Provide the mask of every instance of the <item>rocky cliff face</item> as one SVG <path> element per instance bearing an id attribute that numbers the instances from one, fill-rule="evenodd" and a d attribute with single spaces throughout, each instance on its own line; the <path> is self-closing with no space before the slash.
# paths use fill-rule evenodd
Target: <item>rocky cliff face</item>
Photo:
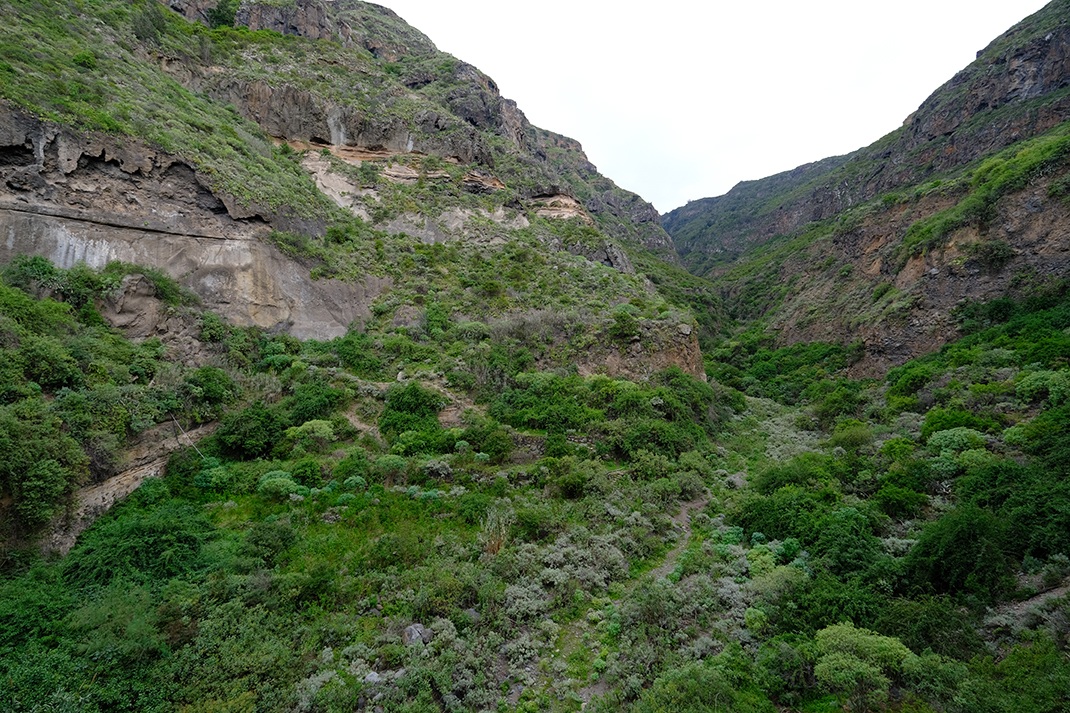
<path id="1" fill-rule="evenodd" d="M 991 43 L 972 64 L 931 95 L 899 130 L 849 156 L 831 158 L 762 180 L 739 185 L 725 196 L 695 201 L 662 219 L 691 271 L 718 277 L 738 315 L 764 315 L 785 341 L 861 341 L 867 349 L 855 372 L 872 375 L 940 346 L 957 333 L 952 310 L 963 304 L 1011 294 L 1020 286 L 1060 279 L 1070 265 L 1066 237 L 1070 221 L 1060 182 L 1070 169 L 1059 148 L 1031 169 L 991 189 L 993 171 L 1013 172 L 1029 161 L 1029 154 L 1057 144 L 1070 108 L 1070 1 L 1058 0 Z M 952 212 L 974 199 L 939 240 L 910 243 L 918 227 Z M 976 170 L 982 161 L 990 161 L 987 172 Z M 972 194 L 990 190 L 983 200 Z"/>
<path id="2" fill-rule="evenodd" d="M 113 259 L 160 268 L 199 295 L 207 306 L 234 323 L 288 331 L 298 337 L 327 339 L 344 334 L 350 323 L 368 318 L 371 301 L 390 285 L 389 280 L 370 277 L 358 283 L 310 279 L 308 270 L 264 240 L 271 229 L 265 217 L 238 207 L 230 196 L 216 195 L 185 161 L 150 148 L 111 137 L 70 132 L 2 105 L 0 109 L 0 223 L 0 262 L 25 253 L 44 255 L 63 268 L 81 261 L 98 268 Z"/>
<path id="3" fill-rule="evenodd" d="M 656 209 L 637 195 L 620 189 L 591 165 L 578 142 L 533 127 L 514 102 L 502 97 L 494 80 L 476 68 L 438 51 L 431 41 L 386 8 L 353 0 L 328 3 L 317 0 L 296 0 L 290 4 L 242 2 L 236 20 L 254 30 L 265 29 L 309 39 L 329 39 L 344 47 L 331 63 L 346 63 L 346 76 L 313 67 L 293 68 L 250 47 L 239 65 L 227 67 L 208 65 L 193 57 L 164 60 L 165 69 L 186 86 L 234 107 L 270 135 L 285 140 L 405 154 L 426 154 L 477 165 L 514 185 L 521 199 L 560 194 L 578 202 L 611 237 L 630 241 L 676 260 L 671 241 L 659 224 Z M 191 20 L 205 21 L 205 10 L 199 0 L 173 0 L 169 5 Z M 349 50 L 363 48 L 391 69 L 384 83 L 380 65 L 359 62 Z"/>
<path id="4" fill-rule="evenodd" d="M 676 243 L 685 264 L 701 273 L 717 273 L 740 254 L 777 236 L 791 234 L 811 222 L 825 220 L 876 197 L 949 175 L 965 166 L 1017 142 L 1042 133 L 1063 122 L 1070 113 L 1070 2 L 1056 0 L 1000 37 L 979 53 L 977 60 L 936 91 L 895 132 L 848 156 L 819 161 L 760 181 L 742 183 L 723 197 L 697 200 L 666 215 L 662 221 Z"/>
<path id="5" fill-rule="evenodd" d="M 969 302 L 984 302 L 1063 279 L 1070 270 L 1070 205 L 1047 195 L 1056 177 L 1044 179 L 1000 201 L 990 227 L 966 226 L 954 232 L 942 247 L 904 258 L 900 243 L 903 231 L 920 217 L 948 208 L 949 198 L 936 195 L 871 214 L 854 227 L 813 243 L 776 266 L 773 281 L 791 286 L 782 303 L 770 313 L 770 325 L 787 342 L 862 342 L 864 357 L 851 369 L 854 376 L 880 376 L 890 367 L 936 350 L 958 334 L 954 309 Z"/>

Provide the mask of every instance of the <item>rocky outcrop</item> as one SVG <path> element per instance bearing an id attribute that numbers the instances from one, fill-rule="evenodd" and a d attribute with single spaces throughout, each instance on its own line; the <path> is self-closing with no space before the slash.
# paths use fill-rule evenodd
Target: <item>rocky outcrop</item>
<path id="1" fill-rule="evenodd" d="M 316 0 L 301 0 L 288 4 L 273 2 L 258 2 L 246 0 L 242 2 L 236 14 L 235 25 L 247 26 L 251 30 L 266 29 L 289 35 L 299 36 L 311 39 L 321 39 L 349 43 L 351 36 L 351 30 L 347 24 L 331 18 L 325 4 Z"/>
<path id="2" fill-rule="evenodd" d="M 389 285 L 389 280 L 369 277 L 359 284 L 310 279 L 308 268 L 288 257 L 266 240 L 272 230 L 267 218 L 227 196 L 214 194 L 193 168 L 178 158 L 126 140 L 68 132 L 9 109 L 0 109 L 0 260 L 7 261 L 17 254 L 41 254 L 63 268 L 82 261 L 97 268 L 116 260 L 159 268 L 199 295 L 207 306 L 234 323 L 287 331 L 298 337 L 328 339 L 345 333 L 350 323 L 368 318 L 371 301 Z"/>
<path id="3" fill-rule="evenodd" d="M 899 246 L 903 232 L 918 218 L 947 208 L 952 199 L 935 195 L 870 214 L 855 227 L 818 242 L 785 260 L 773 282 L 792 285 L 781 306 L 772 314 L 770 324 L 786 343 L 820 341 L 847 343 L 860 340 L 864 348 L 862 359 L 850 369 L 854 376 L 880 376 L 891 367 L 938 349 L 959 334 L 953 311 L 963 303 L 985 301 L 1015 293 L 1019 286 L 1040 285 L 1063 279 L 1070 271 L 1070 204 L 1048 196 L 1049 185 L 1060 177 L 1055 175 L 999 200 L 994 218 L 984 232 L 974 225 L 953 232 L 943 247 L 904 259 Z M 986 258 L 992 246 L 998 247 L 998 260 Z"/>
<path id="4" fill-rule="evenodd" d="M 623 250 L 618 246 L 609 242 L 602 242 L 601 244 L 593 246 L 576 243 L 570 245 L 566 248 L 573 254 L 581 256 L 592 262 L 600 263 L 627 274 L 634 274 L 635 270 L 631 261 Z"/>
<path id="5" fill-rule="evenodd" d="M 235 25 L 247 27 L 251 30 L 266 30 L 313 39 L 322 39 L 347 43 L 351 41 L 351 30 L 346 22 L 332 17 L 328 10 L 329 5 L 319 0 L 295 0 L 286 3 L 274 2 L 258 2 L 254 0 L 244 0 L 237 4 L 234 20 Z M 220 6 L 219 0 L 158 0 L 191 21 L 210 24 L 210 11 Z"/>
<path id="6" fill-rule="evenodd" d="M 252 81 L 223 74 L 202 74 L 188 68 L 171 66 L 172 76 L 206 94 L 216 101 L 236 107 L 242 116 L 256 123 L 269 135 L 284 140 L 326 146 L 348 147 L 368 151 L 384 151 L 390 154 L 420 153 L 439 156 L 465 163 L 492 164 L 491 152 L 477 130 L 447 115 L 428 109 L 418 112 L 411 121 L 391 114 L 362 112 L 359 108 L 330 101 L 306 89 L 283 82 L 276 83 L 261 79 Z"/>
<path id="7" fill-rule="evenodd" d="M 557 220 L 564 220 L 577 219 L 586 225 L 593 226 L 594 222 L 590 215 L 585 211 L 581 203 L 571 196 L 558 193 L 553 195 L 537 196 L 532 199 L 531 204 L 536 214 L 541 217 Z"/>
<path id="8" fill-rule="evenodd" d="M 622 189 L 600 174 L 585 154 L 580 143 L 568 137 L 540 129 L 534 129 L 537 138 L 539 155 L 560 168 L 559 182 L 541 186 L 541 193 L 548 196 L 557 193 L 568 194 L 580 202 L 588 213 L 594 217 L 599 228 L 612 237 L 629 242 L 658 253 L 664 259 L 678 263 L 678 257 L 672 240 L 660 224 L 656 209 L 638 195 Z"/>
<path id="9" fill-rule="evenodd" d="M 703 360 L 696 333 L 691 324 L 683 323 L 643 321 L 635 338 L 625 344 L 607 341 L 588 350 L 576 364 L 577 372 L 584 376 L 600 374 L 637 381 L 642 381 L 663 370 L 675 367 L 702 381 L 707 381 Z"/>

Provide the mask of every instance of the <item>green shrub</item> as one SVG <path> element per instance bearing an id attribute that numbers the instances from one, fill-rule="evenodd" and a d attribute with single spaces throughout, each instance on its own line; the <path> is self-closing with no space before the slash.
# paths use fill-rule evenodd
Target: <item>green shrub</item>
<path id="1" fill-rule="evenodd" d="M 978 263 L 985 272 L 992 274 L 1000 272 L 1016 255 L 1015 251 L 1007 242 L 1000 240 L 985 240 L 967 245 L 966 250 L 969 256 Z"/>
<path id="2" fill-rule="evenodd" d="M 193 479 L 193 484 L 203 489 L 226 490 L 234 481 L 234 474 L 232 470 L 224 465 L 216 458 L 207 458 L 203 461 L 201 469 Z"/>
<path id="3" fill-rule="evenodd" d="M 14 495 L 16 511 L 23 521 L 32 526 L 47 522 L 59 509 L 60 499 L 67 491 L 72 478 L 70 472 L 57 461 L 50 459 L 45 459 L 32 464 L 20 480 L 15 483 Z"/>
<path id="4" fill-rule="evenodd" d="M 559 460 L 551 458 L 544 459 L 543 463 L 554 463 L 551 467 L 547 485 L 562 498 L 573 500 L 581 498 L 586 494 L 591 475 L 591 469 L 584 464 L 578 463 L 572 457 L 566 457 Z"/>
<path id="5" fill-rule="evenodd" d="M 251 459 L 268 456 L 281 440 L 284 432 L 284 420 L 275 409 L 269 408 L 261 402 L 257 402 L 239 412 L 229 414 L 224 418 L 216 435 L 225 452 L 237 457 Z"/>
<path id="6" fill-rule="evenodd" d="M 929 436 L 926 444 L 931 451 L 938 453 L 946 451 L 953 453 L 959 453 L 972 449 L 983 449 L 986 444 L 985 436 L 975 429 L 962 426 L 958 426 L 949 429 L 936 431 Z"/>
<path id="7" fill-rule="evenodd" d="M 336 339 L 332 344 L 343 365 L 358 375 L 367 378 L 375 378 L 380 375 L 382 368 L 382 362 L 374 351 L 374 343 L 366 334 L 351 331 L 343 337 Z"/>
<path id="8" fill-rule="evenodd" d="M 323 484 L 323 468 L 318 460 L 312 457 L 306 457 L 297 461 L 290 469 L 291 476 L 298 484 L 308 487 L 315 487 Z"/>
<path id="9" fill-rule="evenodd" d="M 11 262 L 3 269 L 2 278 L 6 284 L 33 295 L 58 288 L 63 278 L 63 271 L 57 268 L 46 258 L 21 254 L 13 257 Z"/>
<path id="10" fill-rule="evenodd" d="M 888 371 L 887 380 L 890 386 L 888 390 L 889 395 L 896 396 L 913 396 L 935 376 L 935 369 L 932 365 L 917 361 L 914 361 Z"/>
<path id="11" fill-rule="evenodd" d="M 906 565 L 908 580 L 917 588 L 939 594 L 966 595 L 984 603 L 990 602 L 1008 590 L 1011 584 L 1010 563 L 1005 554 L 1006 541 L 1006 524 L 990 512 L 966 503 L 926 526 L 917 543 L 907 556 Z"/>
<path id="12" fill-rule="evenodd" d="M 211 28 L 230 27 L 234 26 L 238 5 L 238 0 L 220 0 L 215 7 L 209 8 L 206 12 L 206 17 Z"/>
<path id="13" fill-rule="evenodd" d="M 881 633 L 898 638 L 912 650 L 919 651 L 930 649 L 940 655 L 962 660 L 967 660 L 983 651 L 983 642 L 977 631 L 976 621 L 969 613 L 944 595 L 917 599 L 894 598 L 888 603 L 875 626 Z"/>
<path id="14" fill-rule="evenodd" d="M 1056 371 L 1044 370 L 1025 374 L 1017 383 L 1015 392 L 1018 398 L 1028 403 L 1036 403 L 1046 399 L 1051 405 L 1056 406 L 1063 404 L 1070 396 L 1070 374 L 1065 371 Z"/>
<path id="15" fill-rule="evenodd" d="M 222 413 L 225 405 L 233 402 L 238 397 L 240 389 L 231 377 L 223 370 L 215 367 L 206 366 L 197 369 L 186 376 L 181 392 L 186 404 L 187 412 L 195 423 L 203 423 L 218 418 Z"/>
<path id="16" fill-rule="evenodd" d="M 1001 429 L 996 419 L 975 414 L 961 409 L 937 407 L 930 410 L 926 415 L 922 425 L 921 433 L 923 440 L 928 441 L 931 436 L 939 431 L 943 431 L 960 427 L 985 432 L 995 432 Z"/>
<path id="17" fill-rule="evenodd" d="M 289 471 L 273 470 L 263 475 L 259 480 L 257 489 L 258 493 L 272 499 L 279 500 L 285 500 L 292 494 L 297 494 L 301 492 L 301 485 L 294 481 Z"/>
<path id="18" fill-rule="evenodd" d="M 341 480 L 348 484 L 350 478 L 363 478 L 368 475 L 370 469 L 370 465 L 365 450 L 353 450 L 334 467 L 332 474 L 334 478 Z"/>
<path id="19" fill-rule="evenodd" d="M 827 487 L 816 491 L 793 485 L 786 485 L 766 496 L 756 494 L 746 494 L 729 514 L 734 522 L 742 526 L 749 532 L 760 532 L 771 538 L 780 539 L 794 537 L 806 543 L 813 543 L 818 533 L 818 522 L 821 516 L 833 508 L 840 499 L 839 493 Z"/>
<path id="20" fill-rule="evenodd" d="M 379 421 L 379 430 L 390 442 L 406 431 L 437 433 L 442 430 L 437 417 L 439 411 L 444 407 L 446 402 L 443 396 L 436 392 L 425 388 L 415 381 L 402 385 L 394 385 L 387 391 L 386 404 Z"/>
<path id="21" fill-rule="evenodd" d="M 880 554 L 880 543 L 872 533 L 869 520 L 854 508 L 843 508 L 834 511 L 821 518 L 815 527 L 818 533 L 814 545 L 814 553 L 819 556 L 823 564 L 836 575 L 843 576 L 864 570 L 874 564 Z"/>
<path id="22" fill-rule="evenodd" d="M 654 419 L 644 419 L 625 426 L 624 432 L 613 441 L 613 446 L 621 453 L 630 459 L 634 459 L 641 450 L 661 454 L 674 459 L 683 453 L 694 449 L 708 439 L 704 431 L 697 425 L 691 422 L 670 422 Z"/>
<path id="23" fill-rule="evenodd" d="M 998 662 L 989 654 L 971 661 L 969 683 L 957 691 L 956 701 L 967 711 L 1020 711 L 1024 713 L 1040 713 L 1063 710 L 1066 706 L 1066 691 L 1070 689 L 1070 668 L 1065 655 L 1045 633 L 1039 633 L 1030 640 L 1011 648 Z"/>
<path id="24" fill-rule="evenodd" d="M 122 511 L 98 522 L 84 534 L 75 548 L 64 561 L 62 567 L 65 580 L 76 587 L 105 586 L 116 580 L 138 583 L 162 582 L 192 572 L 198 565 L 203 544 L 212 536 L 213 529 L 199 507 L 168 500 L 142 510 L 138 501 L 156 497 L 152 486 L 146 488 L 147 483 L 122 507 Z"/>
<path id="25" fill-rule="evenodd" d="M 814 670 L 815 678 L 826 690 L 846 698 L 852 710 L 863 710 L 880 706 L 887 700 L 892 681 L 899 678 L 905 662 L 915 655 L 897 639 L 880 635 L 866 629 L 858 629 L 848 623 L 831 626 L 818 632 L 815 637 L 818 657 Z"/>
<path id="26" fill-rule="evenodd" d="M 23 364 L 26 378 L 37 383 L 42 387 L 49 390 L 65 387 L 75 387 L 83 384 L 84 376 L 77 362 L 59 340 L 45 336 L 28 336 L 23 340 L 19 353 L 19 358 Z"/>
<path id="27" fill-rule="evenodd" d="M 516 376 L 517 387 L 505 389 L 492 403 L 489 412 L 493 418 L 517 427 L 547 430 L 551 432 L 563 432 L 568 430 L 585 429 L 594 423 L 603 420 L 604 412 L 586 406 L 584 382 L 580 377 L 565 377 L 544 373 L 526 373 Z"/>
<path id="28" fill-rule="evenodd" d="M 343 406 L 347 398 L 346 393 L 342 390 L 335 388 L 323 378 L 315 377 L 297 385 L 294 389 L 293 395 L 286 399 L 285 404 L 289 411 L 289 421 L 294 424 L 302 424 L 309 421 L 327 419 L 337 409 Z"/>
<path id="29" fill-rule="evenodd" d="M 538 542 L 546 539 L 559 530 L 562 524 L 557 514 L 551 506 L 544 504 L 539 504 L 520 508 L 516 511 L 515 523 L 513 529 L 518 539 L 528 542 Z"/>
<path id="30" fill-rule="evenodd" d="M 383 455 L 376 459 L 374 466 L 374 471 L 379 480 L 391 483 L 403 476 L 407 470 L 408 462 L 406 458 L 396 455 Z"/>
<path id="31" fill-rule="evenodd" d="M 928 496 L 911 489 L 888 483 L 882 486 L 878 492 L 871 499 L 883 512 L 892 517 L 904 518 L 909 517 L 915 517 L 920 513 L 921 509 L 928 501 Z"/>
<path id="32" fill-rule="evenodd" d="M 316 419 L 304 422 L 299 426 L 288 428 L 285 432 L 286 441 L 293 446 L 293 453 L 298 454 L 309 452 L 322 452 L 332 443 L 337 440 L 333 425 L 330 421 Z"/>
<path id="33" fill-rule="evenodd" d="M 1070 403 L 1041 412 L 1038 416 L 1022 426 L 1020 434 L 1022 450 L 1038 459 L 1048 468 L 1059 473 L 1070 473 L 1070 440 L 1065 435 L 1070 432 Z"/>
<path id="34" fill-rule="evenodd" d="M 782 487 L 789 485 L 806 486 L 826 483 L 830 481 L 829 461 L 828 457 L 822 454 L 814 453 L 806 453 L 795 457 L 785 463 L 772 465 L 751 478 L 751 484 L 756 491 L 764 495 L 769 495 Z"/>
<path id="35" fill-rule="evenodd" d="M 631 305 L 620 305 L 612 312 L 613 322 L 609 329 L 609 333 L 612 338 L 618 342 L 626 344 L 639 337 L 639 323 L 635 313 L 637 311 L 635 307 Z"/>
<path id="36" fill-rule="evenodd" d="M 213 343 L 221 343 L 225 340 L 229 333 L 229 329 L 225 322 L 219 316 L 212 312 L 203 312 L 199 319 L 199 327 L 200 331 L 199 336 L 202 341 Z"/>
<path id="37" fill-rule="evenodd" d="M 631 709 L 632 713 L 659 713 L 665 711 L 673 711 L 677 713 L 773 713 L 776 709 L 764 695 L 750 686 L 742 687 L 713 662 L 695 662 L 667 672 L 658 677 L 650 688 L 643 691 L 641 696 Z"/>

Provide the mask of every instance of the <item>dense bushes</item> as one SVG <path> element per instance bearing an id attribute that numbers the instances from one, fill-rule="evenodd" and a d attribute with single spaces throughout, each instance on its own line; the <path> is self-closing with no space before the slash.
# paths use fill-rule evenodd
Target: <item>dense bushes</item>
<path id="1" fill-rule="evenodd" d="M 986 602 L 998 597 L 1010 587 L 1010 563 L 1005 553 L 1007 546 L 1006 525 L 989 512 L 971 505 L 964 505 L 927 526 L 906 561 L 907 572 L 913 582 L 938 594 L 963 593 Z"/>
<path id="2" fill-rule="evenodd" d="M 450 345 L 451 354 L 478 354 L 483 361 L 449 362 L 439 349 L 463 332 L 486 340 L 493 327 L 453 322 L 451 313 L 429 299 L 422 325 L 378 339 L 355 333 L 322 345 L 200 321 L 216 334 L 220 360 L 200 369 L 176 370 L 160 362 L 160 345 L 129 346 L 88 328 L 64 304 L 24 299 L 13 289 L 5 297 L 14 315 L 0 324 L 5 349 L 20 349 L 22 333 L 42 334 L 78 364 L 82 381 L 30 384 L 22 362 L 8 360 L 0 400 L 0 473 L 27 523 L 54 514 L 76 478 L 92 477 L 125 437 L 171 412 L 185 422 L 221 419 L 216 436 L 173 455 L 166 473 L 91 528 L 66 560 L 0 583 L 0 706 L 19 709 L 28 691 L 92 690 L 97 709 L 247 708 L 349 711 L 376 694 L 388 710 L 440 700 L 453 709 L 492 709 L 504 698 L 501 681 L 537 670 L 516 708 L 568 709 L 574 692 L 598 683 L 607 695 L 588 704 L 594 710 L 829 710 L 840 707 L 959 711 L 988 700 L 1040 711 L 1066 673 L 1064 611 L 1053 600 L 1035 620 L 981 619 L 1014 591 L 1014 581 L 1059 583 L 1070 541 L 1070 488 L 1065 486 L 1063 364 L 1020 365 L 1029 337 L 998 347 L 984 339 L 902 367 L 880 389 L 832 376 L 844 353 L 829 347 L 777 351 L 764 342 L 740 349 L 733 378 L 775 387 L 779 398 L 805 403 L 805 411 L 766 403 L 736 419 L 742 399 L 671 369 L 642 383 L 541 371 L 520 347 Z M 405 365 L 405 382 L 376 383 L 390 358 L 424 358 L 430 353 L 480 381 L 476 407 L 447 421 L 439 381 Z M 432 635 L 404 644 L 401 632 L 417 622 Z M 376 684 L 370 672 L 406 671 Z"/>
<path id="3" fill-rule="evenodd" d="M 706 443 L 735 404 L 730 398 L 721 396 L 710 386 L 674 368 L 657 374 L 645 385 L 599 377 L 589 379 L 545 373 L 520 374 L 514 385 L 505 390 L 491 403 L 490 414 L 502 422 L 521 428 L 546 430 L 551 439 L 573 432 L 603 434 L 596 450 L 633 460 L 640 452 L 660 452 L 672 458 Z"/>
<path id="4" fill-rule="evenodd" d="M 267 456 L 281 440 L 287 422 L 277 409 L 268 407 L 260 401 L 238 412 L 232 413 L 225 417 L 217 433 L 217 438 L 227 452 L 239 458 L 255 458 Z"/>
<path id="5" fill-rule="evenodd" d="M 797 344 L 776 349 L 772 335 L 756 329 L 751 329 L 734 339 L 723 343 L 709 354 L 707 370 L 711 377 L 721 383 L 753 396 L 761 396 L 792 405 L 809 397 L 805 392 L 857 360 L 861 356 L 860 344 L 846 345 L 822 343 Z"/>

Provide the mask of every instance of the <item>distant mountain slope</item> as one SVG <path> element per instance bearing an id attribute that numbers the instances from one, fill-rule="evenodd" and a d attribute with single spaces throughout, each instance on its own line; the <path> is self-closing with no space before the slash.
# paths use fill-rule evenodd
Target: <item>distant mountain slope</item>
<path id="1" fill-rule="evenodd" d="M 741 183 L 725 196 L 696 200 L 665 215 L 663 221 L 688 266 L 699 273 L 711 272 L 741 253 L 778 235 L 788 234 L 813 221 L 824 220 L 881 195 L 930 180 L 956 175 L 963 167 L 1012 144 L 1047 131 L 1070 115 L 1070 2 L 1056 0 L 992 42 L 978 54 L 978 59 L 933 93 L 900 128 L 871 145 L 844 157 L 824 159 L 765 179 Z"/>
<path id="2" fill-rule="evenodd" d="M 658 224 L 657 211 L 634 194 L 622 190 L 598 173 L 578 144 L 533 127 L 514 102 L 501 96 L 494 81 L 476 68 L 436 49 L 432 41 L 385 7 L 353 0 L 337 2 L 302 0 L 285 3 L 245 1 L 237 11 L 236 22 L 254 31 L 267 30 L 290 36 L 331 41 L 331 46 L 318 46 L 314 56 L 282 59 L 279 48 L 256 42 L 242 43 L 215 65 L 185 61 L 180 81 L 220 101 L 230 103 L 273 136 L 319 144 L 434 155 L 484 167 L 509 185 L 521 202 L 559 194 L 578 199 L 606 233 L 672 254 L 670 241 Z M 193 21 L 207 17 L 200 0 L 175 0 L 169 4 Z"/>
<path id="3" fill-rule="evenodd" d="M 736 316 L 766 316 L 787 340 L 864 341 L 868 348 L 861 370 L 880 369 L 941 345 L 955 332 L 951 311 L 962 302 L 1000 296 L 1012 288 L 1062 277 L 1070 264 L 1065 237 L 1070 226 L 1063 203 L 1067 124 L 1070 106 L 1070 1 L 1056 0 L 991 43 L 972 64 L 931 95 L 900 129 L 848 156 L 827 159 L 769 178 L 741 184 L 724 196 L 694 201 L 662 218 L 687 268 L 699 275 L 717 276 Z"/>

